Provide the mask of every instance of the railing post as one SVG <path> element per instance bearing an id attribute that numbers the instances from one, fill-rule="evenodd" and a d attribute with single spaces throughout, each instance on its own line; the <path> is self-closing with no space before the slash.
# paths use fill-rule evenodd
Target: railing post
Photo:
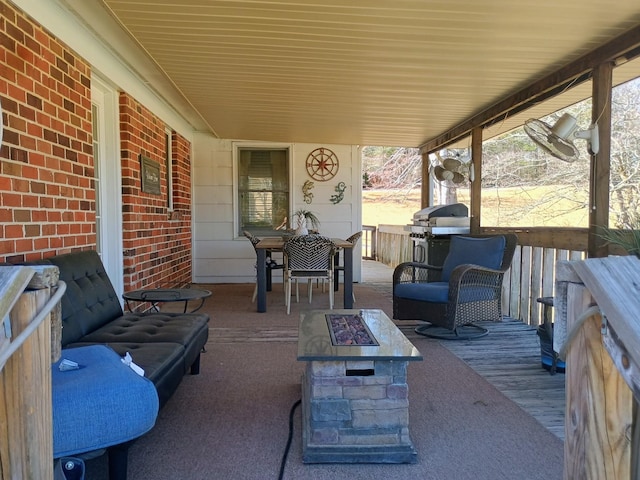
<path id="1" fill-rule="evenodd" d="M 595 302 L 592 294 L 572 271 L 571 263 L 559 262 L 557 269 L 557 297 L 556 326 L 554 333 L 554 341 L 558 350 L 568 341 L 566 360 L 566 398 L 564 464 L 564 480 L 606 480 L 631 480 L 631 439 L 633 427 L 633 398 L 630 390 L 604 345 L 602 332 L 607 328 L 601 315 L 586 312 Z"/>
<path id="2" fill-rule="evenodd" d="M 362 244 L 363 250 L 362 258 L 372 260 L 376 260 L 376 242 L 377 230 L 376 226 L 363 225 L 363 236 L 361 244 Z"/>
<path id="3" fill-rule="evenodd" d="M 53 477 L 52 395 L 51 388 L 52 337 L 58 344 L 61 335 L 59 325 L 52 327 L 51 319 L 60 313 L 57 309 L 50 310 L 52 301 L 58 302 L 52 292 L 57 288 L 57 268 L 49 266 L 43 270 L 56 269 L 56 274 L 44 280 L 36 274 L 29 287 L 37 289 L 24 291 L 13 305 L 9 314 L 11 336 L 5 355 L 12 353 L 0 369 L 0 441 L 0 480 L 21 478 L 28 479 L 47 479 Z M 53 350 L 55 356 L 61 354 L 57 345 Z M 27 267 L 3 267 L 34 270 Z"/>

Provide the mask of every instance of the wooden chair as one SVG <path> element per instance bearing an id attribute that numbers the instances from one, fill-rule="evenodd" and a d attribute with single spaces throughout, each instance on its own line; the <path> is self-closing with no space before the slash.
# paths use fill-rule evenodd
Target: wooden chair
<path id="1" fill-rule="evenodd" d="M 283 247 L 285 262 L 284 272 L 285 276 L 285 301 L 287 308 L 287 314 L 290 314 L 291 292 L 292 281 L 296 281 L 296 301 L 299 302 L 299 293 L 297 281 L 306 278 L 308 282 L 308 294 L 309 304 L 312 300 L 312 279 L 327 280 L 330 286 L 333 276 L 333 267 L 332 262 L 335 252 L 335 245 L 329 238 L 319 235 L 301 235 L 292 237 L 286 241 Z M 334 297 L 333 289 L 329 288 L 329 297 L 330 309 L 333 309 Z"/>
<path id="2" fill-rule="evenodd" d="M 501 295 L 504 274 L 510 266 L 518 239 L 514 234 L 500 235 L 452 236 L 449 252 L 442 267 L 438 267 L 422 263 L 406 262 L 399 265 L 394 269 L 393 280 L 393 318 L 400 320 L 421 320 L 429 322 L 414 329 L 417 333 L 432 337 L 446 339 L 461 339 L 476 338 L 487 334 L 489 330 L 476 324 L 481 321 L 502 321 Z"/>

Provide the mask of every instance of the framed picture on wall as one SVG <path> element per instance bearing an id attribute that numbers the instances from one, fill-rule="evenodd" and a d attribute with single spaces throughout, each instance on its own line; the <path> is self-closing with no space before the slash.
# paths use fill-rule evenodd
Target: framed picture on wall
<path id="1" fill-rule="evenodd" d="M 161 195 L 160 180 L 160 164 L 147 157 L 140 155 L 141 171 L 141 188 L 143 192 L 152 194 Z"/>

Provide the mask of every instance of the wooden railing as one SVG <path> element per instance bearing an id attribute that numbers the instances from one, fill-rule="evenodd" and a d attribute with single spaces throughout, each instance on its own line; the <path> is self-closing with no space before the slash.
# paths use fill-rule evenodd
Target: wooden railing
<path id="1" fill-rule="evenodd" d="M 625 480 L 638 479 L 640 474 L 640 445 L 638 403 L 640 399 L 640 330 L 638 326 L 640 271 L 640 261 L 635 257 L 628 255 L 589 259 L 579 262 L 563 262 L 557 265 L 558 289 L 556 299 L 558 314 L 554 341 L 559 352 L 566 352 L 566 362 L 569 367 L 566 372 L 566 413 L 564 455 L 564 479 L 608 479 Z"/>
<path id="2" fill-rule="evenodd" d="M 400 263 L 407 261 L 411 261 L 413 257 L 413 242 L 409 236 L 409 232 L 404 230 L 404 226 L 400 225 L 378 225 L 377 234 L 377 261 L 385 264 L 394 267 Z"/>
<path id="3" fill-rule="evenodd" d="M 362 230 L 363 233 L 361 242 L 362 250 L 362 258 L 370 260 L 376 260 L 377 256 L 377 230 L 376 226 L 363 225 Z"/>
<path id="4" fill-rule="evenodd" d="M 564 260 L 581 260 L 585 258 L 587 247 L 587 229 L 568 228 L 564 229 L 536 228 L 521 229 L 491 228 L 483 228 L 481 233 L 516 233 L 518 237 L 518 244 L 511 268 L 505 277 L 503 293 L 503 306 L 505 314 L 534 326 L 539 325 L 542 320 L 542 305 L 537 302 L 537 298 L 554 295 L 555 271 L 556 262 Z M 400 263 L 412 260 L 414 244 L 403 225 L 379 225 L 377 231 L 377 261 L 393 267 Z"/>
<path id="5" fill-rule="evenodd" d="M 65 282 L 58 282 L 58 267 L 49 266 L 17 267 L 4 265 L 0 270 L 0 389 L 0 426 L 0 480 L 25 479 L 53 479 L 53 449 L 51 371 L 51 362 L 57 360 L 60 354 L 61 322 L 60 299 L 66 288 Z"/>

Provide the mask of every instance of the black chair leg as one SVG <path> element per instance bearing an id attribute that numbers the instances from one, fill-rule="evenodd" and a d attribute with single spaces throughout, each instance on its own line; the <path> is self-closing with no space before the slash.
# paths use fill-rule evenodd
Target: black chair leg
<path id="1" fill-rule="evenodd" d="M 193 375 L 198 375 L 200 370 L 200 354 L 199 354 L 192 364 L 190 368 L 190 374 Z"/>
<path id="2" fill-rule="evenodd" d="M 128 456 L 128 450 L 132 442 L 127 442 L 122 444 L 112 446 L 107 449 L 108 453 L 109 480 L 127 480 Z"/>
<path id="3" fill-rule="evenodd" d="M 268 266 L 267 265 L 266 286 L 266 290 L 268 291 L 272 291 L 272 268 Z"/>

